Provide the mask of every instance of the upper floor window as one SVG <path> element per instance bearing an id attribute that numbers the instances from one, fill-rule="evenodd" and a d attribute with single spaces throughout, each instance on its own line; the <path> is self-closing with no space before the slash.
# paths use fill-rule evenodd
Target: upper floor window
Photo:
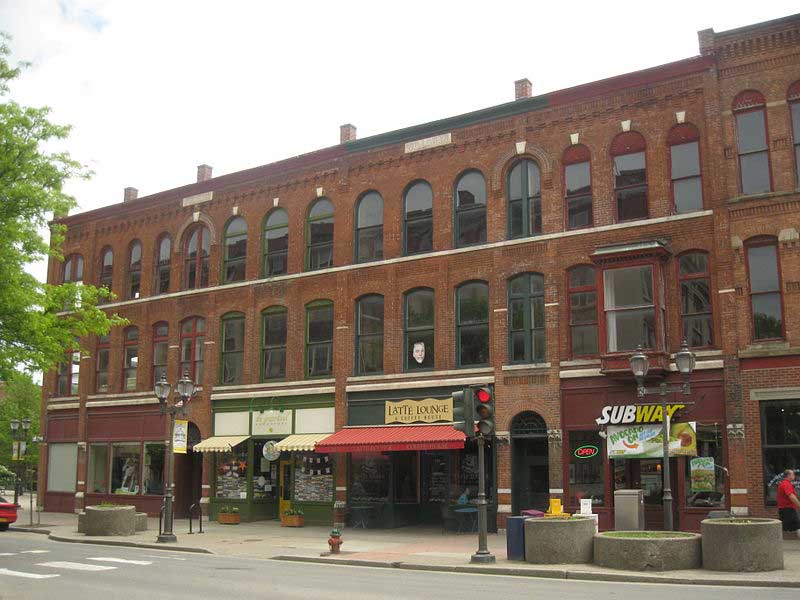
<path id="1" fill-rule="evenodd" d="M 137 240 L 130 245 L 129 252 L 129 259 L 127 273 L 127 298 L 132 299 L 139 298 L 140 293 L 141 281 L 142 253 L 142 244 Z"/>
<path id="2" fill-rule="evenodd" d="M 169 292 L 170 284 L 171 262 L 171 238 L 166 233 L 159 237 L 157 244 L 155 283 L 155 290 L 156 294 L 160 294 Z"/>
<path id="3" fill-rule="evenodd" d="M 328 376 L 332 374 L 333 370 L 333 303 L 329 301 L 317 301 L 306 306 L 306 370 L 307 376 L 312 377 Z"/>
<path id="4" fill-rule="evenodd" d="M 417 181 L 408 188 L 404 195 L 404 231 L 403 235 L 405 255 L 431 251 L 433 247 L 433 213 L 432 209 L 433 195 L 431 186 L 425 181 Z"/>
<path id="5" fill-rule="evenodd" d="M 434 291 L 430 289 L 416 289 L 405 294 L 404 327 L 404 346 L 405 350 L 404 371 L 410 371 L 428 369 L 433 369 L 435 364 L 435 331 L 434 327 L 435 315 Z"/>
<path id="6" fill-rule="evenodd" d="M 262 311 L 261 372 L 261 381 L 284 378 L 286 374 L 287 313 L 286 307 L 274 306 Z"/>
<path id="7" fill-rule="evenodd" d="M 57 371 L 58 375 L 57 388 L 57 392 L 59 396 L 63 396 L 78 395 L 79 391 L 80 359 L 81 360 L 80 352 L 76 350 L 70 350 L 66 352 L 65 360 L 58 364 Z"/>
<path id="8" fill-rule="evenodd" d="M 78 254 L 72 254 L 65 259 L 63 271 L 63 283 L 78 283 L 83 281 L 83 270 L 84 264 L 83 257 Z"/>
<path id="9" fill-rule="evenodd" d="M 244 330 L 245 318 L 242 313 L 230 313 L 222 317 L 221 372 L 221 385 L 233 385 L 243 383 L 244 359 Z"/>
<path id="10" fill-rule="evenodd" d="M 167 376 L 168 346 L 169 325 L 165 322 L 158 322 L 153 327 L 153 384 L 161 380 L 162 376 Z"/>
<path id="11" fill-rule="evenodd" d="M 702 210 L 703 206 L 703 201 L 699 146 L 699 132 L 695 126 L 690 124 L 679 124 L 670 130 L 667 141 L 670 151 L 671 184 L 673 201 L 675 213 L 679 214 Z"/>
<path id="12" fill-rule="evenodd" d="M 186 246 L 184 252 L 184 280 L 186 289 L 194 289 L 208 286 L 209 280 L 209 259 L 211 238 L 209 230 L 204 224 L 196 224 L 188 233 L 186 237 Z"/>
<path id="13" fill-rule="evenodd" d="M 577 229 L 585 227 L 590 227 L 593 223 L 592 196 L 591 167 L 589 149 L 582 144 L 575 144 L 565 150 L 562 160 L 564 168 L 564 181 L 566 208 L 566 221 L 567 229 Z"/>
<path id="14" fill-rule="evenodd" d="M 112 289 L 113 279 L 113 252 L 111 248 L 105 248 L 101 255 L 100 286 L 110 290 Z"/>
<path id="15" fill-rule="evenodd" d="M 356 356 L 356 373 L 361 375 L 381 373 L 383 369 L 383 343 L 384 321 L 384 298 L 380 295 L 370 295 L 360 298 L 357 303 Z"/>
<path id="16" fill-rule="evenodd" d="M 770 164 L 765 107 L 766 103 L 763 95 L 756 91 L 751 90 L 740 93 L 734 100 L 733 109 L 735 117 L 741 188 L 742 194 L 751 194 L 771 191 Z"/>
<path id="17" fill-rule="evenodd" d="M 326 198 L 321 198 L 314 203 L 309 212 L 307 226 L 306 267 L 308 271 L 333 267 L 334 216 L 334 209 L 331 201 Z"/>
<path id="18" fill-rule="evenodd" d="M 191 317 L 184 320 L 181 325 L 180 342 L 181 370 L 181 376 L 185 373 L 197 384 L 202 384 L 204 358 L 205 338 L 206 325 L 205 319 L 198 317 Z"/>
<path id="19" fill-rule="evenodd" d="M 247 224 L 243 217 L 239 216 L 231 219 L 226 226 L 224 231 L 223 250 L 223 283 L 229 283 L 241 281 L 245 280 L 245 272 L 247 248 Z"/>
<path id="20" fill-rule="evenodd" d="M 657 344 L 656 335 L 656 303 L 654 295 L 654 270 L 652 264 L 604 270 L 604 294 L 607 336 L 607 351 L 612 352 L 634 351 L 640 344 L 645 349 L 655 349 Z"/>
<path id="21" fill-rule="evenodd" d="M 800 187 L 800 80 L 790 85 L 788 96 L 788 100 L 791 114 L 793 137 L 794 158 L 797 187 Z"/>
<path id="22" fill-rule="evenodd" d="M 459 367 L 488 365 L 489 359 L 489 288 L 487 283 L 480 281 L 475 281 L 462 284 L 457 288 L 456 297 L 457 359 Z"/>
<path id="23" fill-rule="evenodd" d="M 507 182 L 508 208 L 508 234 L 510 238 L 516 238 L 542 234 L 542 215 L 540 170 L 537 163 L 529 159 L 524 159 L 517 162 L 509 172 Z"/>
<path id="24" fill-rule="evenodd" d="M 510 279 L 508 283 L 509 358 L 512 363 L 526 363 L 543 362 L 545 357 L 544 277 L 537 273 L 525 273 Z"/>
<path id="25" fill-rule="evenodd" d="M 626 132 L 617 135 L 611 144 L 611 153 L 613 160 L 614 189 L 617 221 L 622 221 L 648 218 L 648 192 L 645 150 L 646 145 L 644 137 L 636 132 Z"/>
<path id="26" fill-rule="evenodd" d="M 123 391 L 135 391 L 137 386 L 138 360 L 138 350 L 139 332 L 137 327 L 127 327 L 124 331 L 123 366 Z"/>
<path id="27" fill-rule="evenodd" d="M 753 327 L 753 336 L 755 341 L 784 338 L 783 327 L 781 287 L 777 244 L 775 238 L 760 238 L 747 243 L 747 264 L 749 272 L 750 293 Z"/>
<path id="28" fill-rule="evenodd" d="M 705 252 L 692 252 L 679 256 L 678 265 L 681 300 L 682 335 L 690 347 L 713 346 L 713 332 L 710 278 L 708 256 Z"/>
<path id="29" fill-rule="evenodd" d="M 570 334 L 572 355 L 576 357 L 597 355 L 599 351 L 598 342 L 597 293 L 596 285 L 595 270 L 592 266 L 581 265 L 571 269 L 568 274 L 570 321 Z"/>
<path id="30" fill-rule="evenodd" d="M 95 384 L 97 393 L 105 393 L 109 391 L 109 374 L 110 352 L 110 335 L 99 336 L 96 351 L 96 369 Z"/>
<path id="31" fill-rule="evenodd" d="M 375 191 L 370 191 L 362 196 L 357 204 L 356 219 L 356 262 L 366 262 L 383 259 L 383 218 L 384 204 L 381 195 Z"/>
<path id="32" fill-rule="evenodd" d="M 457 181 L 455 187 L 454 201 L 455 205 L 455 227 L 454 234 L 456 247 L 462 247 L 486 242 L 487 236 L 486 201 L 486 186 L 483 174 L 476 170 L 471 170 L 461 175 Z"/>
<path id="33" fill-rule="evenodd" d="M 264 223 L 263 242 L 263 258 L 262 273 L 264 277 L 286 274 L 288 270 L 288 238 L 289 234 L 288 221 L 288 216 L 285 210 L 278 208 L 269 213 Z"/>

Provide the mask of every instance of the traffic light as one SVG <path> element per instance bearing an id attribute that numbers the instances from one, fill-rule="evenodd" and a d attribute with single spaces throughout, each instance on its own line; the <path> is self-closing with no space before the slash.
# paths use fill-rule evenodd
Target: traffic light
<path id="1" fill-rule="evenodd" d="M 492 386 L 473 386 L 471 389 L 471 394 L 473 398 L 473 402 L 475 418 L 478 422 L 477 427 L 479 433 L 486 437 L 495 435 L 494 399 Z"/>
<path id="2" fill-rule="evenodd" d="M 471 388 L 465 388 L 462 390 L 452 392 L 454 429 L 464 432 L 468 440 L 475 438 L 475 415 Z"/>

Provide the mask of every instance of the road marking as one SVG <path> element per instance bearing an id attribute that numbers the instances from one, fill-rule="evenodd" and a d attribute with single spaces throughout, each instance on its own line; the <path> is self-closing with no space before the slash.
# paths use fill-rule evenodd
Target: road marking
<path id="1" fill-rule="evenodd" d="M 124 559 L 120 558 L 108 557 L 90 557 L 86 559 L 89 560 L 104 562 L 109 562 L 127 564 L 140 565 L 145 566 L 153 564 L 152 561 L 145 561 Z"/>
<path id="2" fill-rule="evenodd" d="M 54 562 L 38 563 L 37 566 L 53 568 L 57 568 L 82 571 L 104 571 L 117 569 L 117 567 L 102 565 L 87 564 L 65 561 L 52 561 Z"/>
<path id="3" fill-rule="evenodd" d="M 24 578 L 35 579 L 44 579 L 58 577 L 61 575 L 57 574 L 39 574 L 16 571 L 3 568 L 0 568 L 0 575 L 4 575 Z"/>
<path id="4" fill-rule="evenodd" d="M 49 553 L 51 551 L 47 550 L 29 550 L 25 551 L 21 551 L 20 553 L 24 553 L 37 554 Z"/>
<path id="5" fill-rule="evenodd" d="M 181 558 L 162 555 L 144 555 L 142 556 L 153 558 L 165 559 L 183 561 L 188 560 L 185 558 Z"/>
<path id="6" fill-rule="evenodd" d="M 0 553 L 0 556 L 12 556 L 17 554 L 15 553 L 3 552 L 5 553 Z"/>

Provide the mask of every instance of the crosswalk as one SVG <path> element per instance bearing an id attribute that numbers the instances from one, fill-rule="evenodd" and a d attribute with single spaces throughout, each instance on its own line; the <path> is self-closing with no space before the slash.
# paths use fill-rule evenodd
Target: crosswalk
<path id="1" fill-rule="evenodd" d="M 131 559 L 112 556 L 90 556 L 74 560 L 46 560 L 39 562 L 34 559 L 33 562 L 25 562 L 23 567 L 8 568 L 0 565 L 0 580 L 4 577 L 13 577 L 34 580 L 50 579 L 60 577 L 63 572 L 101 572 L 112 571 L 122 568 L 129 567 L 133 568 L 153 565 L 153 560 L 145 560 Z M 23 550 L 16 552 L 6 552 L 0 553 L 0 557 L 10 557 L 49 554 L 50 550 Z M 150 555 L 154 558 L 165 558 L 154 556 Z"/>

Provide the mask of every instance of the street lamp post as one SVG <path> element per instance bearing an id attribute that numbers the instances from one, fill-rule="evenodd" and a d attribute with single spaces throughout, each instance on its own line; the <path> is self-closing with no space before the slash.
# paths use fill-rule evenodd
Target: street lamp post
<path id="1" fill-rule="evenodd" d="M 169 436 L 165 483 L 166 487 L 164 513 L 164 526 L 156 541 L 160 543 L 177 543 L 177 538 L 173 531 L 173 490 L 174 468 L 174 452 L 172 447 L 174 436 L 174 431 L 176 416 L 184 417 L 187 412 L 188 404 L 195 394 L 195 385 L 186 370 L 175 386 L 178 398 L 172 406 L 167 403 L 172 390 L 164 374 L 155 385 L 155 394 L 159 401 L 161 415 L 169 415 Z"/>
<path id="2" fill-rule="evenodd" d="M 31 419 L 27 417 L 20 419 L 13 419 L 9 422 L 12 433 L 12 458 L 15 462 L 15 470 L 14 504 L 19 506 L 18 502 L 21 482 L 20 469 L 25 469 L 27 464 L 25 461 L 25 457 L 27 449 L 28 435 L 31 425 Z"/>
<path id="3" fill-rule="evenodd" d="M 690 378 L 695 365 L 695 356 L 688 348 L 687 343 L 684 339 L 680 350 L 676 355 L 676 365 L 684 381 L 679 385 L 669 385 L 665 382 L 661 382 L 658 387 L 649 388 L 644 385 L 645 378 L 649 369 L 649 362 L 640 345 L 635 353 L 629 360 L 631 369 L 637 382 L 637 394 L 639 398 L 644 398 L 648 395 L 659 395 L 662 414 L 662 444 L 663 456 L 662 479 L 664 522 L 664 529 L 670 531 L 674 529 L 673 514 L 673 502 L 670 473 L 669 445 L 670 417 L 667 411 L 667 396 L 672 393 L 681 393 L 688 396 L 691 392 Z"/>

